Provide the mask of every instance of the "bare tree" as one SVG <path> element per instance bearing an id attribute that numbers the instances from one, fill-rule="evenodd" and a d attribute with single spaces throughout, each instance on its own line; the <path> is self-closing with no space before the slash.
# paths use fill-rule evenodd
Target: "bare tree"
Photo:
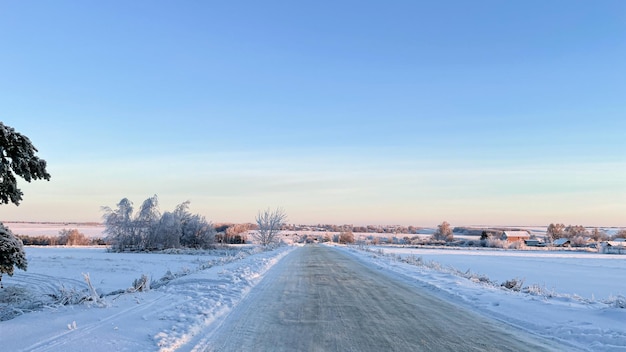
<path id="1" fill-rule="evenodd" d="M 74 246 L 84 246 L 90 244 L 90 239 L 86 237 L 83 233 L 79 232 L 78 229 L 63 229 L 59 232 L 58 241 L 57 239 L 59 245 Z"/>
<path id="2" fill-rule="evenodd" d="M 268 208 L 268 209 L 259 212 L 255 218 L 258 229 L 253 235 L 256 240 L 262 245 L 265 246 L 277 242 L 277 238 L 282 226 L 287 221 L 287 217 L 283 209 L 277 208 L 273 211 Z"/>
<path id="3" fill-rule="evenodd" d="M 438 225 L 438 227 L 434 234 L 433 232 L 432 238 L 435 240 L 442 241 L 440 240 L 447 241 L 451 241 L 454 239 L 453 234 L 453 232 L 450 224 L 446 221 L 445 221 Z"/>
<path id="4" fill-rule="evenodd" d="M 596 241 L 599 241 L 606 240 L 608 237 L 606 233 L 604 231 L 597 228 L 592 229 L 591 238 Z"/>
<path id="5" fill-rule="evenodd" d="M 561 223 L 552 223 L 548 226 L 546 234 L 550 241 L 564 237 L 565 233 L 565 225 Z"/>

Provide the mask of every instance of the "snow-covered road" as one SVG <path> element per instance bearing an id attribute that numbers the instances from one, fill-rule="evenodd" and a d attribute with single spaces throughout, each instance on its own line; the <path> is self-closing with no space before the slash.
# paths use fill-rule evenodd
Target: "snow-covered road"
<path id="1" fill-rule="evenodd" d="M 239 331 L 239 335 L 231 337 L 239 344 L 232 349 L 243 350 L 244 339 L 270 337 L 289 347 L 298 335 L 296 347 L 336 350 L 367 349 L 357 340 L 385 342 L 392 336 L 399 349 L 412 343 L 411 336 L 422 329 L 429 329 L 425 336 L 441 336 L 442 331 L 451 331 L 452 345 L 466 331 L 471 331 L 475 321 L 497 321 L 501 328 L 487 322 L 487 331 L 504 329 L 503 335 L 525 334 L 527 340 L 547 339 L 558 345 L 553 351 L 580 351 L 626 352 L 626 311 L 624 303 L 623 256 L 601 257 L 572 253 L 535 253 L 515 251 L 445 251 L 390 247 L 380 248 L 333 246 L 316 255 L 307 252 L 315 247 L 284 246 L 268 251 L 253 246 L 188 253 L 109 253 L 102 248 L 26 247 L 30 267 L 27 272 L 19 271 L 12 277 L 5 277 L 5 288 L 0 291 L 0 317 L 9 317 L 0 321 L 0 351 L 202 351 L 229 347 L 228 330 Z M 566 275 L 553 283 L 549 267 L 561 264 L 561 255 L 573 267 L 568 271 L 589 272 L 603 280 L 589 279 L 600 299 L 581 298 L 571 292 L 507 290 L 473 273 L 477 269 L 495 277 L 512 278 L 512 259 L 522 256 L 525 273 L 533 274 L 530 284 L 544 282 L 539 273 L 546 273 L 544 287 L 567 287 L 562 284 L 582 281 Z M 105 294 L 101 302 L 60 305 L 49 295 L 83 292 L 87 288 L 81 273 L 89 273 L 96 289 Z M 167 277 L 166 284 L 156 285 L 146 292 L 127 293 L 131 283 L 145 273 L 157 283 Z M 436 310 L 445 323 L 434 323 L 421 312 L 432 305 L 423 301 L 448 301 Z M 258 336 L 245 329 L 270 329 L 272 325 L 282 327 L 276 336 Z M 456 320 L 457 314 L 474 317 L 471 324 L 459 324 Z M 466 341 L 487 342 L 482 329 Z M 285 326 L 306 334 L 280 335 Z M 378 307 L 401 306 L 392 314 Z M 462 272 L 447 266 L 462 263 Z M 411 320 L 410 314 L 418 315 L 419 324 Z M 278 342 L 266 350 L 275 350 L 281 346 Z M 281 309 L 278 317 L 268 309 Z M 236 320 L 251 323 L 237 327 Z M 313 329 L 315 325 L 325 326 L 320 332 Z M 423 291 L 439 299 L 427 298 Z M 246 318 L 249 313 L 261 318 Z M 421 256 L 438 261 L 423 260 Z M 600 270 L 586 270 L 591 266 Z"/>
<path id="2" fill-rule="evenodd" d="M 330 247 L 310 245 L 298 249 L 286 257 L 279 266 L 273 268 L 264 279 L 229 315 L 217 330 L 213 330 L 193 344 L 192 351 L 430 351 L 534 351 L 567 349 L 504 326 L 437 298 L 417 287 L 408 285 L 362 264 L 354 258 Z"/>

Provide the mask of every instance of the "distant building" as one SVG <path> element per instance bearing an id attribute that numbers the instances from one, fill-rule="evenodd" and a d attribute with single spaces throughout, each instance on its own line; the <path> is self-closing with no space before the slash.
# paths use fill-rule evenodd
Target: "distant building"
<path id="1" fill-rule="evenodd" d="M 601 251 L 602 253 L 613 254 L 621 254 L 626 253 L 626 239 L 622 238 L 617 238 L 611 241 L 606 241 L 602 243 L 601 247 Z"/>
<path id="2" fill-rule="evenodd" d="M 566 238 L 560 238 L 553 241 L 553 246 L 560 247 L 568 247 L 572 244 L 571 243 L 570 239 Z"/>
<path id="3" fill-rule="evenodd" d="M 525 241 L 530 239 L 530 233 L 527 231 L 503 231 L 500 238 L 508 242 Z"/>
<path id="4" fill-rule="evenodd" d="M 538 239 L 526 239 L 528 240 L 524 240 L 524 242 L 527 246 L 538 247 L 545 246 L 545 243 L 541 241 Z"/>

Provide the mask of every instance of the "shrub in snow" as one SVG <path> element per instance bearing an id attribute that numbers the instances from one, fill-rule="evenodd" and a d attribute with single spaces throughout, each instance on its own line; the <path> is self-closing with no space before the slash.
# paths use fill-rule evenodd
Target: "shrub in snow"
<path id="1" fill-rule="evenodd" d="M 147 275 L 143 274 L 142 274 L 141 278 L 133 280 L 133 286 L 130 291 L 133 292 L 140 292 L 149 291 L 150 289 L 150 281 Z"/>
<path id="2" fill-rule="evenodd" d="M 344 231 L 339 234 L 339 243 L 347 244 L 349 243 L 353 243 L 355 242 L 354 233 L 353 235 L 352 231 Z"/>
<path id="3" fill-rule="evenodd" d="M 522 292 L 527 293 L 531 295 L 537 296 L 541 296 L 546 298 L 550 298 L 558 296 L 556 295 L 558 294 L 553 291 L 555 290 L 549 290 L 544 287 L 546 286 L 542 286 L 535 284 L 522 288 Z"/>
<path id="4" fill-rule="evenodd" d="M 617 296 L 610 296 L 606 303 L 616 308 L 626 309 L 626 297 L 624 296 L 619 295 Z"/>
<path id="5" fill-rule="evenodd" d="M 92 285 L 90 279 L 89 274 L 83 274 L 83 277 L 87 285 L 86 289 L 81 289 L 74 287 L 67 288 L 63 285 L 59 286 L 57 290 L 47 295 L 53 300 L 52 304 L 65 305 L 70 305 L 81 304 L 87 302 L 92 302 L 99 306 L 103 307 L 107 305 L 106 302 Z"/>
<path id="6" fill-rule="evenodd" d="M 22 241 L 18 238 L 7 228 L 0 222 L 0 288 L 2 287 L 1 280 L 3 272 L 11 276 L 14 274 L 14 266 L 22 270 L 27 270 L 27 261 Z"/>
<path id="7" fill-rule="evenodd" d="M 516 278 L 514 279 L 508 280 L 502 283 L 501 286 L 507 289 L 512 290 L 517 292 L 521 291 L 522 286 L 524 281 Z"/>
<path id="8" fill-rule="evenodd" d="M 521 249 L 525 248 L 525 244 L 521 241 L 513 241 L 515 242 L 508 243 L 507 249 Z"/>
<path id="9" fill-rule="evenodd" d="M 491 280 L 487 277 L 483 275 L 471 272 L 469 269 L 464 273 L 463 273 L 456 271 L 457 275 L 464 277 L 468 279 L 473 282 L 487 284 L 492 284 Z"/>
<path id="10" fill-rule="evenodd" d="M 488 238 L 486 241 L 486 246 L 490 248 L 505 248 L 505 247 L 507 244 L 507 242 L 503 240 L 496 238 Z"/>
<path id="11" fill-rule="evenodd" d="M 89 295 L 83 290 L 78 290 L 74 287 L 66 288 L 63 284 L 54 292 L 48 294 L 53 300 L 54 304 L 64 305 L 68 305 L 79 304 L 84 302 L 88 300 Z"/>
<path id="12" fill-rule="evenodd" d="M 402 257 L 401 260 L 402 261 L 406 263 L 411 264 L 417 266 L 424 266 L 423 257 L 420 257 L 422 256 L 417 257 L 414 255 L 407 255 L 409 256 Z"/>

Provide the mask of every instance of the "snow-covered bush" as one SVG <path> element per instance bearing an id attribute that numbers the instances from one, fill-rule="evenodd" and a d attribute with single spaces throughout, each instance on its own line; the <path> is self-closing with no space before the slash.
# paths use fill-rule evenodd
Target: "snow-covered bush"
<path id="1" fill-rule="evenodd" d="M 506 248 L 511 249 L 517 249 L 517 250 L 526 248 L 525 244 L 521 241 L 514 241 L 507 244 Z"/>
<path id="2" fill-rule="evenodd" d="M 79 304 L 84 302 L 89 299 L 90 296 L 86 290 L 80 290 L 74 287 L 66 287 L 62 285 L 57 288 L 57 290 L 48 294 L 53 300 L 54 304 L 64 305 L 68 305 Z"/>
<path id="3" fill-rule="evenodd" d="M 612 296 L 608 299 L 607 303 L 612 306 L 616 308 L 620 308 L 625 309 L 626 307 L 626 296 L 623 296 L 619 295 L 617 296 Z"/>
<path id="4" fill-rule="evenodd" d="M 536 284 L 532 284 L 534 285 L 527 286 L 522 289 L 522 292 L 530 294 L 536 296 L 540 296 L 548 298 L 554 297 L 556 295 L 554 291 L 546 289 L 545 286 L 541 286 Z"/>
<path id="5" fill-rule="evenodd" d="M 505 248 L 507 245 L 507 241 L 496 238 L 491 238 L 491 237 L 486 240 L 486 247 L 493 248 Z"/>
<path id="6" fill-rule="evenodd" d="M 354 235 L 352 231 L 344 231 L 339 234 L 339 243 L 347 244 L 350 243 L 354 243 L 355 241 Z"/>
<path id="7" fill-rule="evenodd" d="M 509 280 L 508 280 L 502 283 L 501 286 L 507 289 L 512 290 L 517 292 L 521 291 L 523 283 L 523 280 L 521 280 L 517 278 Z"/>
<path id="8" fill-rule="evenodd" d="M 132 287 L 130 290 L 132 292 L 140 292 L 149 291 L 150 289 L 150 285 L 151 283 L 147 275 L 143 274 L 142 275 L 139 279 L 135 279 L 133 282 Z"/>
<path id="9" fill-rule="evenodd" d="M 0 290 L 0 321 L 9 320 L 24 313 L 41 307 L 42 302 L 34 297 L 25 287 L 15 286 L 10 286 Z"/>

